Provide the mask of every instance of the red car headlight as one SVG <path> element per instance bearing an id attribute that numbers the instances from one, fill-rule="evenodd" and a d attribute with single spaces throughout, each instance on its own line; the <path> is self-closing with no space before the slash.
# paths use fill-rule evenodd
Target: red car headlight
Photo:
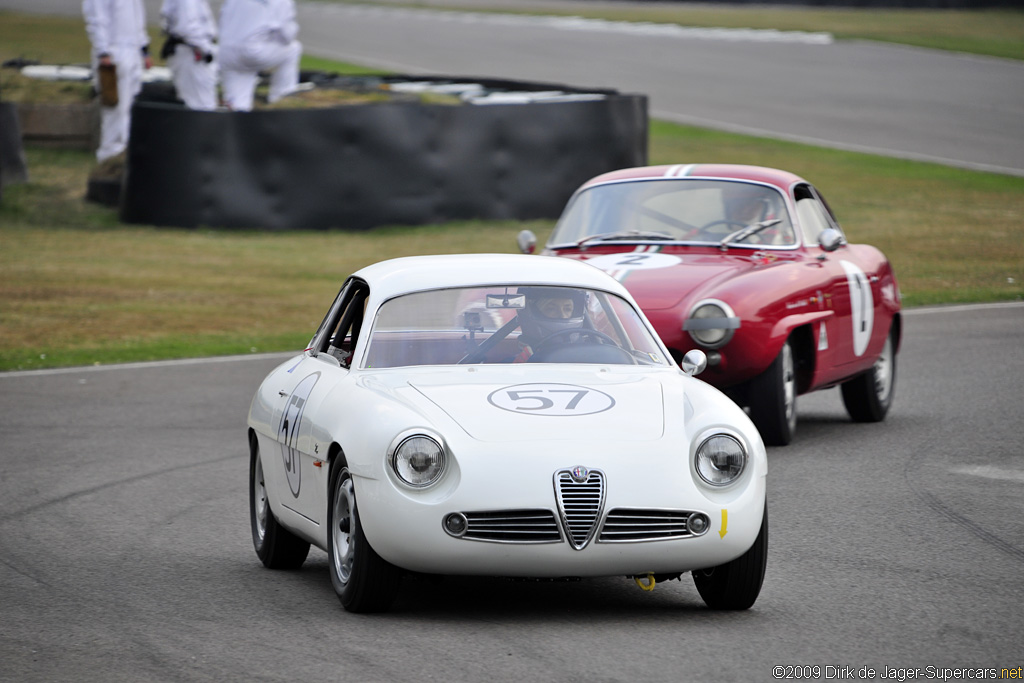
<path id="1" fill-rule="evenodd" d="M 732 338 L 734 331 L 740 327 L 740 320 L 729 306 L 722 301 L 709 299 L 697 303 L 692 310 L 683 327 L 697 343 L 704 347 L 714 349 L 724 346 Z"/>

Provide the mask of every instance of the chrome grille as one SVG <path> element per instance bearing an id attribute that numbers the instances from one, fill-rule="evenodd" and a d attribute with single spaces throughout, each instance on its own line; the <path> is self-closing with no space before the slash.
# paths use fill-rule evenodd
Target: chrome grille
<path id="1" fill-rule="evenodd" d="M 582 550 L 593 537 L 603 509 L 605 494 L 605 478 L 603 472 L 578 467 L 573 470 L 562 470 L 555 474 L 555 491 L 562 523 L 573 549 Z M 584 477 L 584 481 L 576 481 L 582 471 Z"/>
<path id="2" fill-rule="evenodd" d="M 521 510 L 480 511 L 463 513 L 468 523 L 466 531 L 460 538 L 472 540 L 508 543 L 552 543 L 561 542 L 562 538 L 554 513 L 550 510 L 537 509 L 533 510 Z"/>
<path id="3" fill-rule="evenodd" d="M 689 529 L 687 522 L 692 511 L 647 509 L 624 509 L 618 508 L 609 512 L 599 535 L 598 542 L 605 543 L 616 543 L 652 541 L 689 537 L 693 535 Z"/>

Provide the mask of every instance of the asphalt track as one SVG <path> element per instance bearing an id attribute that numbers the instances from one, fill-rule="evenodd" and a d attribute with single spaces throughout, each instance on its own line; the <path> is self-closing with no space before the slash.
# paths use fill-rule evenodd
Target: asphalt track
<path id="1" fill-rule="evenodd" d="M 736 31 L 686 31 L 664 26 L 487 14 L 468 10 L 489 5 L 488 0 L 447 0 L 467 7 L 467 11 L 454 13 L 391 6 L 300 2 L 300 37 L 307 53 L 403 73 L 506 78 L 588 87 L 603 87 L 648 95 L 652 117 L 701 126 L 1014 175 L 1024 175 L 1024 62 L 869 42 L 821 42 L 820 36 Z M 81 0 L 0 0 L 0 8 L 43 13 L 80 14 Z M 524 6 L 583 6 L 566 0 L 521 0 Z M 146 0 L 150 21 L 156 24 L 161 0 Z"/>
<path id="2" fill-rule="evenodd" d="M 770 681 L 775 666 L 821 666 L 817 679 L 827 679 L 828 667 L 873 668 L 879 678 L 884 670 L 942 668 L 1013 668 L 1024 665 L 1019 635 L 1024 632 L 1024 467 L 1020 458 L 1020 387 L 1024 378 L 1024 304 L 917 309 L 908 313 L 894 409 L 882 425 L 849 423 L 835 389 L 801 399 L 796 441 L 769 451 L 770 553 L 763 593 L 752 611 L 718 614 L 705 609 L 690 580 L 660 584 L 649 594 L 622 577 L 571 583 L 513 583 L 491 578 L 406 581 L 393 613 L 373 617 L 346 614 L 333 595 L 324 552 L 315 551 L 299 572 L 266 571 L 252 549 L 248 522 L 245 414 L 258 382 L 282 357 L 264 356 L 0 374 L 0 681 L 453 681 Z"/>
<path id="3" fill-rule="evenodd" d="M 538 584 L 485 579 L 406 582 L 392 614 L 365 618 L 344 613 L 332 593 L 324 554 L 316 550 L 300 572 L 275 572 L 261 568 L 249 541 L 245 412 L 258 382 L 280 357 L 253 357 L 0 375 L 0 681 L 210 681 L 237 680 L 381 681 L 771 681 L 780 670 L 791 678 L 860 680 L 863 666 L 888 679 L 952 677 L 946 669 L 1015 669 L 1024 665 L 1020 641 L 1024 628 L 1024 467 L 1020 458 L 1024 304 L 909 310 L 894 409 L 882 425 L 851 424 L 835 390 L 801 398 L 796 442 L 769 452 L 771 533 L 768 573 L 760 600 L 748 613 L 722 614 L 706 611 L 687 576 L 646 594 L 624 579 Z M 1022 169 L 1019 64 L 883 46 L 854 45 L 832 67 L 894 73 L 922 64 L 913 81 L 934 84 L 918 91 L 897 80 L 872 99 L 870 91 L 826 104 L 815 117 L 833 124 L 822 133 L 805 123 L 801 133 L 840 145 L 889 147 L 896 156 L 920 154 L 964 165 Z M 326 21 L 303 21 L 308 50 L 355 61 L 361 56 L 429 72 L 510 75 L 488 60 L 511 58 L 517 46 L 499 46 L 509 31 L 477 31 L 492 49 L 458 61 L 451 34 L 413 29 L 404 39 L 372 35 L 372 24 L 351 20 L 343 40 Z M 729 108 L 677 110 L 671 93 L 632 79 L 644 55 L 607 36 L 601 46 L 623 63 L 610 72 L 560 35 L 526 45 L 505 67 L 516 77 L 652 92 L 652 112 L 747 127 Z M 772 102 L 751 124 L 766 127 L 774 107 L 790 118 L 817 104 L 790 91 L 788 108 L 746 76 L 732 95 L 729 86 L 677 87 L 735 52 L 747 68 L 770 50 L 809 57 L 785 62 L 790 84 L 830 80 L 816 70 L 835 45 L 708 46 L 703 56 L 684 56 L 661 44 L 646 52 L 666 63 L 689 63 L 686 80 L 669 70 L 683 107 L 699 101 L 697 90 L 740 103 L 746 112 Z M 0 0 L 2 6 L 76 13 L 78 0 Z M 843 142 L 842 130 L 884 136 Z M 399 53 L 402 41 L 421 52 Z"/>

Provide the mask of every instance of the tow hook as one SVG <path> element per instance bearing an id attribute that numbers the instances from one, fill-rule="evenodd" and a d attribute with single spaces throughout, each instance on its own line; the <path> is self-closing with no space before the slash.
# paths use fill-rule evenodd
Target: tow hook
<path id="1" fill-rule="evenodd" d="M 634 576 L 633 578 L 638 587 L 647 592 L 653 591 L 656 585 L 656 580 L 653 572 L 649 572 L 646 576 Z M 645 579 L 647 583 L 643 583 Z"/>

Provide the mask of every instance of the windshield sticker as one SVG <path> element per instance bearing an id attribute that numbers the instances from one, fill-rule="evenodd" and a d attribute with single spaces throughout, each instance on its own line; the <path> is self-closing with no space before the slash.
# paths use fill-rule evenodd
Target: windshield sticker
<path id="1" fill-rule="evenodd" d="M 278 432 L 278 436 L 287 480 L 293 496 L 298 497 L 301 485 L 300 459 L 297 444 L 297 439 L 305 405 L 313 388 L 320 377 L 320 372 L 308 376 L 301 380 L 287 400 Z"/>
<path id="2" fill-rule="evenodd" d="M 548 416 L 583 416 L 607 411 L 615 405 L 615 400 L 606 393 L 590 388 L 566 384 L 541 383 L 508 386 L 494 391 L 488 397 L 488 402 L 498 408 L 515 413 Z"/>
<path id="3" fill-rule="evenodd" d="M 873 298 L 870 284 L 866 275 L 859 267 L 849 261 L 839 261 L 846 272 L 850 294 L 853 330 L 854 354 L 859 357 L 865 353 L 872 334 L 874 309 Z"/>

